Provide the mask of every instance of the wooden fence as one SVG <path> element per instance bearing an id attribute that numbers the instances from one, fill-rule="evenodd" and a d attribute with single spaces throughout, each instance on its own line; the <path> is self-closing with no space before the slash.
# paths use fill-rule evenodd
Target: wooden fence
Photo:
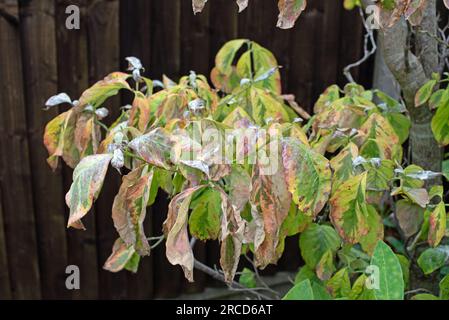
<path id="1" fill-rule="evenodd" d="M 183 292 L 197 292 L 211 283 L 204 275 L 196 274 L 196 284 L 187 284 L 178 268 L 171 267 L 166 260 L 163 246 L 154 251 L 151 257 L 144 259 L 136 276 L 125 272 L 113 274 L 101 269 L 117 236 L 110 215 L 113 198 L 118 188 L 120 177 L 113 173 L 107 178 L 102 193 L 93 210 L 85 219 L 87 232 L 65 230 L 68 212 L 63 200 L 71 181 L 71 170 L 63 167 L 53 174 L 45 162 L 47 155 L 42 143 L 42 135 L 45 124 L 62 110 L 41 111 L 48 96 L 64 91 L 75 98 L 89 85 L 113 71 L 125 68 L 124 58 L 131 55 L 141 58 L 150 78 L 159 79 L 163 73 L 175 79 L 191 70 L 207 74 L 213 64 L 214 55 L 224 42 L 239 37 L 251 38 L 274 52 L 282 66 L 284 92 L 295 94 L 300 104 L 310 109 L 315 99 L 329 84 L 345 82 L 341 72 L 344 66 L 358 59 L 362 55 L 363 29 L 357 13 L 344 11 L 340 0 L 313 0 L 295 28 L 291 30 L 276 29 L 277 8 L 275 0 L 251 0 L 249 8 L 239 16 L 232 0 L 211 0 L 202 14 L 193 16 L 190 0 L 0 0 L 0 299 L 141 299 L 173 297 Z M 167 204 L 167 198 L 159 194 L 156 205 L 149 209 L 147 227 L 152 235 L 160 235 Z M 296 239 L 288 243 L 285 256 L 279 263 L 281 269 L 295 270 L 300 260 Z M 65 288 L 66 265 L 78 265 L 81 271 L 81 290 L 70 291 Z M 81 8 L 81 30 L 68 30 L 65 26 L 67 6 L 74 4 Z M 217 244 L 197 245 L 195 255 L 212 266 L 217 260 Z M 369 86 L 371 75 L 369 63 L 354 72 L 356 79 Z M 121 101 L 115 100 L 107 105 L 116 114 Z"/>

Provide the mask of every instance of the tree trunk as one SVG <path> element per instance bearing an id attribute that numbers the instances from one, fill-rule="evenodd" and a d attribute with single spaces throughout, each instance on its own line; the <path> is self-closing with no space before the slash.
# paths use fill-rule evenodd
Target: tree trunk
<path id="1" fill-rule="evenodd" d="M 430 79 L 432 72 L 437 72 L 438 68 L 438 44 L 435 39 L 424 34 L 418 30 L 414 39 L 417 55 L 411 52 L 410 47 L 412 47 L 408 42 L 410 39 L 410 31 L 405 20 L 402 19 L 392 27 L 381 31 L 380 36 L 383 43 L 383 55 L 386 63 L 401 87 L 406 106 L 410 116 L 412 124 L 410 135 L 411 162 L 422 167 L 427 170 L 431 170 L 437 172 L 441 171 L 441 166 L 443 155 L 442 150 L 434 138 L 431 128 L 431 122 L 433 114 L 426 105 L 416 108 L 414 102 L 414 98 L 418 89 Z M 421 28 L 433 34 L 436 34 L 436 4 L 435 0 L 430 0 L 425 11 Z M 442 183 L 439 181 L 434 181 L 433 184 Z"/>

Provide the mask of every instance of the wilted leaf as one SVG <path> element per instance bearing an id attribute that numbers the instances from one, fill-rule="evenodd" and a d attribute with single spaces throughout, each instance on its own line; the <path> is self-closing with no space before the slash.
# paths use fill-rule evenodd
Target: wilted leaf
<path id="1" fill-rule="evenodd" d="M 133 247 L 129 247 L 124 243 L 122 239 L 118 238 L 115 242 L 113 246 L 112 253 L 105 263 L 103 267 L 106 270 L 115 273 L 124 270 L 122 269 L 127 269 L 129 263 L 132 263 L 133 258 L 135 258 L 135 252 Z M 131 271 L 137 272 L 136 267 Z"/>
<path id="2" fill-rule="evenodd" d="M 208 0 L 192 0 L 192 5 L 194 14 L 200 13 L 203 9 Z"/>
<path id="3" fill-rule="evenodd" d="M 373 288 L 374 294 L 377 300 L 404 300 L 404 283 L 401 265 L 397 257 L 388 245 L 381 241 L 379 241 L 374 251 L 371 261 L 371 265 L 378 267 L 378 272 L 375 276 L 379 276 L 379 288 Z"/>
<path id="4" fill-rule="evenodd" d="M 170 137 L 168 132 L 162 128 L 156 128 L 150 132 L 135 139 L 130 142 L 129 147 L 136 152 L 137 155 L 147 162 L 151 164 L 165 169 L 170 170 L 172 166 L 171 159 L 171 153 L 173 145 L 173 142 Z"/>
<path id="5" fill-rule="evenodd" d="M 280 13 L 278 18 L 277 27 L 284 29 L 288 29 L 293 27 L 296 21 L 300 15 L 305 9 L 307 4 L 307 0 L 279 0 L 278 6 Z"/>
<path id="6" fill-rule="evenodd" d="M 272 174 L 264 174 L 258 163 L 254 169 L 253 176 L 252 204 L 257 208 L 257 215 L 260 215 L 263 222 L 263 228 L 264 238 L 260 245 L 254 247 L 256 265 L 264 268 L 271 263 L 275 264 L 280 257 L 276 255 L 276 249 L 279 241 L 280 229 L 289 212 L 291 201 L 291 195 L 288 190 L 284 177 L 284 172 L 279 152 L 276 159 L 277 161 L 277 171 Z"/>
<path id="7" fill-rule="evenodd" d="M 248 1 L 250 0 L 236 0 L 237 6 L 238 4 L 239 12 L 239 13 L 246 9 L 248 5 Z"/>
<path id="8" fill-rule="evenodd" d="M 395 215 L 400 228 L 404 234 L 405 237 L 408 238 L 412 236 L 418 232 L 420 228 L 423 221 L 424 213 L 424 209 L 417 205 L 405 199 L 401 199 L 395 203 L 396 211 Z"/>
<path id="9" fill-rule="evenodd" d="M 282 144 L 282 156 L 285 169 L 285 177 L 289 190 L 293 196 L 293 200 L 298 206 L 301 211 L 312 216 L 316 216 L 322 209 L 328 200 L 331 190 L 331 173 L 329 161 L 324 157 L 295 139 L 285 138 Z"/>
<path id="10" fill-rule="evenodd" d="M 193 194 L 206 186 L 198 186 L 184 191 L 173 198 L 169 205 L 167 217 L 166 221 L 164 223 L 164 232 L 166 236 L 166 254 L 167 258 L 172 265 L 180 265 L 183 269 L 185 277 L 191 282 L 193 282 L 193 273 L 194 261 L 193 252 L 190 244 L 187 230 L 188 214 L 190 204 Z"/>
<path id="11" fill-rule="evenodd" d="M 66 103 L 68 104 L 72 104 L 72 101 L 70 97 L 65 93 L 60 93 L 60 94 L 50 97 L 45 104 L 46 109 L 48 109 L 55 106 Z"/>
<path id="12" fill-rule="evenodd" d="M 340 236 L 350 243 L 356 244 L 362 237 L 368 234 L 368 211 L 366 201 L 366 187 L 367 173 L 365 172 L 348 180 L 340 185 L 334 193 L 329 201 L 331 206 L 330 211 L 330 217 L 333 224 L 339 232 Z"/>
<path id="13" fill-rule="evenodd" d="M 92 207 L 93 201 L 97 198 L 102 187 L 103 183 L 112 155 L 108 154 L 97 155 L 89 156 L 81 160 L 81 161 L 75 169 L 73 175 L 73 182 L 69 191 L 66 196 L 66 202 L 70 210 L 70 214 L 68 223 L 68 227 L 74 227 L 79 226 L 80 219 L 84 217 Z"/>
<path id="14" fill-rule="evenodd" d="M 119 192 L 115 198 L 112 209 L 112 217 L 114 225 L 123 241 L 130 247 L 132 246 L 139 255 L 144 256 L 150 254 L 150 247 L 144 231 L 143 224 L 146 214 L 147 203 L 148 203 L 153 176 L 153 170 L 149 170 L 148 165 L 143 165 L 131 171 L 128 175 L 124 176 Z"/>

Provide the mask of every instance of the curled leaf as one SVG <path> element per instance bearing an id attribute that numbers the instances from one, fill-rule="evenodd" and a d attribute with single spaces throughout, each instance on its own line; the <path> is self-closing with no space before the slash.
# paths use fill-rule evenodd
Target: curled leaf
<path id="1" fill-rule="evenodd" d="M 280 13 L 278 18 L 277 27 L 284 29 L 289 29 L 293 27 L 296 21 L 300 15 L 305 9 L 307 4 L 307 0 L 279 0 L 278 6 Z"/>

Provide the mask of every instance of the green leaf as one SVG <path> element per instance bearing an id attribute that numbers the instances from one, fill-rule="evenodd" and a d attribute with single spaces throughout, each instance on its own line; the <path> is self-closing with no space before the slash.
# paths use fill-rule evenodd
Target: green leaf
<path id="1" fill-rule="evenodd" d="M 410 260 L 405 256 L 400 254 L 396 254 L 397 257 L 401 266 L 403 275 L 404 283 L 404 288 L 408 288 L 410 276 Z"/>
<path id="2" fill-rule="evenodd" d="M 444 89 L 439 89 L 433 93 L 429 100 L 429 108 L 432 110 L 437 109 L 440 105 L 440 103 L 445 91 Z"/>
<path id="3" fill-rule="evenodd" d="M 377 300 L 404 300 L 404 283 L 402 269 L 399 260 L 389 246 L 382 241 L 379 241 L 374 251 L 373 256 L 370 264 L 378 268 L 378 273 L 372 276 L 379 276 L 379 288 L 374 288 L 374 295 Z"/>
<path id="4" fill-rule="evenodd" d="M 312 286 L 309 280 L 305 280 L 297 284 L 284 296 L 282 300 L 314 300 L 314 296 Z"/>
<path id="5" fill-rule="evenodd" d="M 86 157 L 78 164 L 73 173 L 73 182 L 69 191 L 66 196 L 66 203 L 70 210 L 70 214 L 68 223 L 68 227 L 83 228 L 80 220 L 88 213 L 91 208 L 93 203 L 97 198 L 102 187 L 103 183 L 112 155 L 108 154 L 101 154 Z"/>
<path id="6" fill-rule="evenodd" d="M 388 121 L 395 132 L 399 138 L 399 144 L 402 144 L 408 139 L 411 126 L 411 122 L 409 118 L 404 115 L 400 113 L 388 113 L 384 115 L 386 116 L 385 117 Z"/>
<path id="7" fill-rule="evenodd" d="M 332 227 L 325 225 L 311 224 L 300 236 L 299 245 L 303 259 L 310 268 L 315 269 L 317 265 L 325 254 L 325 253 L 329 251 L 334 254 L 340 247 L 341 241 L 338 235 Z"/>
<path id="8" fill-rule="evenodd" d="M 307 265 L 303 265 L 305 266 L 301 267 L 297 274 L 296 274 L 294 283 L 297 284 L 298 284 L 303 281 L 308 279 L 311 283 L 316 282 L 320 283 L 320 279 L 317 276 L 313 269 L 312 269 Z"/>
<path id="9" fill-rule="evenodd" d="M 431 273 L 437 270 L 445 265 L 449 259 L 449 246 L 445 245 L 434 248 L 429 248 L 424 251 L 418 258 L 417 262 L 419 266 L 426 275 Z"/>
<path id="10" fill-rule="evenodd" d="M 325 205 L 329 197 L 331 190 L 331 173 L 329 161 L 324 157 L 314 151 L 309 147 L 294 139 L 290 138 L 286 138 L 283 142 L 282 156 L 285 169 L 285 176 L 289 190 L 293 196 L 293 200 L 298 206 L 301 211 L 311 216 L 316 216 L 322 209 Z"/>
<path id="11" fill-rule="evenodd" d="M 255 275 L 253 271 L 247 268 L 244 268 L 240 276 L 239 281 L 240 284 L 247 288 L 253 288 L 257 287 L 257 284 Z"/>
<path id="12" fill-rule="evenodd" d="M 245 39 L 235 39 L 237 40 L 232 40 L 226 43 L 219 51 L 216 56 L 215 61 L 215 65 L 218 71 L 222 74 L 226 76 L 230 76 L 232 72 L 232 65 L 234 61 L 236 55 L 239 50 L 244 44 L 249 41 Z"/>
<path id="13" fill-rule="evenodd" d="M 449 274 L 448 274 L 440 281 L 439 286 L 440 290 L 439 292 L 439 296 L 441 300 L 449 300 Z"/>
<path id="14" fill-rule="evenodd" d="M 445 146 L 449 144 L 449 120 L 448 122 L 449 116 L 449 89 L 446 89 L 444 93 L 441 98 L 439 106 L 432 120 L 431 125 L 432 130 L 434 134 L 435 138 L 439 143 L 440 145 Z"/>
<path id="15" fill-rule="evenodd" d="M 412 297 L 411 300 L 440 300 L 439 298 L 432 294 L 422 293 L 424 294 L 418 294 Z"/>
<path id="16" fill-rule="evenodd" d="M 367 213 L 368 213 L 367 217 L 368 233 L 360 238 L 360 243 L 364 251 L 370 254 L 372 254 L 378 242 L 383 239 L 384 235 L 384 228 L 382 218 L 378 213 L 374 207 L 370 205 L 367 205 Z"/>
<path id="17" fill-rule="evenodd" d="M 201 192 L 201 194 L 191 201 L 191 207 L 192 211 L 189 220 L 189 224 L 190 234 L 200 240 L 217 240 L 220 233 L 221 214 L 221 196 L 219 192 L 211 188 L 207 188 Z"/>
<path id="18" fill-rule="evenodd" d="M 419 89 L 416 94 L 415 99 L 415 107 L 419 107 L 426 103 L 432 95 L 434 88 L 438 81 L 434 80 L 430 80 Z"/>
<path id="19" fill-rule="evenodd" d="M 354 244 L 360 241 L 362 237 L 368 234 L 368 210 L 366 202 L 366 187 L 367 173 L 365 172 L 348 180 L 339 186 L 332 196 L 329 202 L 331 207 L 330 212 L 330 217 L 333 224 L 336 228 L 342 238 L 348 242 Z"/>

